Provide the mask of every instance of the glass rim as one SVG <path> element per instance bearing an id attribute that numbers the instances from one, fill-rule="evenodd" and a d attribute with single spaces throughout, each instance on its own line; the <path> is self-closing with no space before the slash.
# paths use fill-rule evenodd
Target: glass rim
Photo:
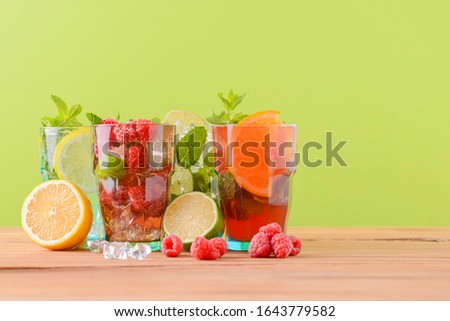
<path id="1" fill-rule="evenodd" d="M 278 124 L 263 124 L 265 125 L 257 124 L 211 124 L 208 126 L 215 127 L 239 127 L 248 128 L 246 127 L 253 128 L 260 128 L 276 126 L 277 127 L 298 127 L 298 124 L 276 123 Z"/>
<path id="2" fill-rule="evenodd" d="M 42 130 L 49 129 L 65 129 L 63 130 L 70 129 L 76 129 L 89 128 L 92 126 L 84 125 L 82 126 L 42 126 L 38 127 Z"/>
<path id="3" fill-rule="evenodd" d="M 91 128 L 100 127 L 111 127 L 124 124 L 126 123 L 120 123 L 118 124 L 99 124 L 87 126 L 85 127 L 93 127 Z M 168 124 L 154 123 L 150 125 L 155 125 L 171 127 L 176 127 L 176 125 Z"/>

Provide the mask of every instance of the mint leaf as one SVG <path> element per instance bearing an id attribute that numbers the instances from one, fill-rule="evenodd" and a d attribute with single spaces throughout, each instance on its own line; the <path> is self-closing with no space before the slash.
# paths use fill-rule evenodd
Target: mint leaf
<path id="1" fill-rule="evenodd" d="M 199 168 L 197 172 L 192 172 L 193 182 L 193 189 L 194 191 L 198 191 L 204 193 L 209 193 L 210 191 L 210 186 L 211 178 L 209 174 L 208 170 L 202 167 L 203 168 Z"/>
<path id="2" fill-rule="evenodd" d="M 111 155 L 104 154 L 99 160 L 97 165 L 95 169 L 95 173 L 97 178 L 104 179 L 111 177 L 117 179 L 123 178 L 126 174 L 126 170 L 124 165 L 124 161 L 120 158 L 115 157 Z"/>
<path id="3" fill-rule="evenodd" d="M 72 106 L 69 111 L 67 118 L 70 119 L 70 118 L 74 118 L 79 115 L 82 111 L 82 106 L 79 104 Z"/>
<path id="4" fill-rule="evenodd" d="M 196 127 L 191 130 L 176 144 L 175 149 L 177 159 L 179 165 L 185 168 L 189 168 L 193 165 L 198 162 L 203 152 L 203 149 L 206 142 L 207 132 L 206 127 Z"/>
<path id="5" fill-rule="evenodd" d="M 55 104 L 58 110 L 58 114 L 55 118 L 49 117 L 43 117 L 41 121 L 44 127 L 78 127 L 83 125 L 78 121 L 76 117 L 82 112 L 82 106 L 78 104 L 73 106 L 69 109 L 64 101 L 59 97 L 55 95 L 51 95 L 51 99 Z"/>
<path id="6" fill-rule="evenodd" d="M 97 125 L 102 123 L 102 118 L 101 118 L 98 116 L 92 113 L 86 113 L 86 116 L 88 120 L 89 120 L 92 125 Z"/>
<path id="7" fill-rule="evenodd" d="M 55 123 L 55 119 L 54 119 L 50 117 L 44 117 L 40 120 L 42 121 L 42 126 L 47 127 L 51 127 L 55 126 L 54 123 Z"/>
<path id="8" fill-rule="evenodd" d="M 234 92 L 230 89 L 228 95 L 228 99 L 224 97 L 224 93 L 219 93 L 217 94 L 222 103 L 225 110 L 217 114 L 213 112 L 211 116 L 206 118 L 209 123 L 221 125 L 222 124 L 234 124 L 238 123 L 248 115 L 241 113 L 232 114 L 237 107 L 242 102 L 246 95 L 246 93 L 242 95 Z"/>
<path id="9" fill-rule="evenodd" d="M 120 116 L 121 118 L 120 112 L 117 113 L 116 121 L 119 122 L 120 120 Z"/>
<path id="10" fill-rule="evenodd" d="M 60 116 L 65 117 L 67 117 L 68 113 L 68 107 L 66 103 L 59 97 L 55 95 L 51 95 L 51 98 L 57 107 L 58 111 Z"/>
<path id="11" fill-rule="evenodd" d="M 159 117 L 155 117 L 150 120 L 152 123 L 158 124 L 161 123 L 161 119 Z"/>

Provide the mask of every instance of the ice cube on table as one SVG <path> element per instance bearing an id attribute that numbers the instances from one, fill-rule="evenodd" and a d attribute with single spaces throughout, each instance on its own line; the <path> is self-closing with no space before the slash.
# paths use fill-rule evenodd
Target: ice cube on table
<path id="1" fill-rule="evenodd" d="M 100 254 L 103 253 L 104 246 L 109 244 L 109 242 L 104 240 L 96 240 L 94 241 L 89 241 L 87 242 L 89 250 L 94 253 Z"/>
<path id="2" fill-rule="evenodd" d="M 113 259 L 126 260 L 128 257 L 128 252 L 131 247 L 131 245 L 127 242 L 112 242 L 107 245 L 104 246 L 103 254 L 105 259 Z"/>
<path id="3" fill-rule="evenodd" d="M 142 260 L 151 253 L 151 248 L 148 244 L 142 243 L 135 243 L 137 244 L 128 251 L 128 256 L 135 259 L 140 260 Z"/>

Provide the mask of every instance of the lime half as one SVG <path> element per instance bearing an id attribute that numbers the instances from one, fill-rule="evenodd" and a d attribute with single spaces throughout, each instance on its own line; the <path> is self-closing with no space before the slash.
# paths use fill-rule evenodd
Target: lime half
<path id="1" fill-rule="evenodd" d="M 95 176 L 93 172 L 92 153 L 92 142 L 91 133 L 89 128 L 84 128 L 72 132 L 63 137 L 56 146 L 53 161 L 55 171 L 59 178 L 67 180 L 77 185 L 86 193 L 92 193 L 96 191 Z"/>
<path id="2" fill-rule="evenodd" d="M 191 192 L 180 196 L 171 202 L 167 208 L 163 217 L 163 227 L 164 231 L 167 235 L 171 234 L 175 234 L 180 237 L 186 250 L 189 249 L 195 237 L 203 236 L 208 239 L 222 235 L 224 231 L 224 223 L 222 213 L 214 200 L 205 194 L 198 192 Z"/>
<path id="3" fill-rule="evenodd" d="M 186 126 L 194 125 L 195 126 L 207 126 L 207 123 L 199 116 L 191 112 L 183 110 L 172 110 L 167 113 L 163 120 L 163 123 L 165 123 L 173 125 L 180 125 L 184 124 Z"/>

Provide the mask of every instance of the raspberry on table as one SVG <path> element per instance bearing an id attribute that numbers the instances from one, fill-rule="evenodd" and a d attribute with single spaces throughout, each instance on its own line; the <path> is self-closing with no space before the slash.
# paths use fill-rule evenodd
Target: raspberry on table
<path id="1" fill-rule="evenodd" d="M 268 235 L 269 239 L 270 241 L 274 235 L 280 233 L 282 233 L 282 229 L 280 225 L 277 223 L 271 223 L 261 227 L 259 230 L 260 233 L 264 233 Z"/>
<path id="2" fill-rule="evenodd" d="M 293 256 L 297 255 L 301 252 L 302 246 L 301 240 L 298 238 L 294 236 L 289 236 L 291 240 L 293 247 L 289 255 L 289 256 Z"/>
<path id="3" fill-rule="evenodd" d="M 250 243 L 248 251 L 250 257 L 255 258 L 264 258 L 269 257 L 272 251 L 271 246 L 271 244 L 268 235 L 260 232 L 254 235 Z"/>
<path id="4" fill-rule="evenodd" d="M 163 254 L 167 257 L 176 257 L 180 255 L 182 251 L 183 247 L 182 241 L 177 235 L 173 234 L 166 236 L 163 240 L 161 245 Z"/>
<path id="5" fill-rule="evenodd" d="M 285 258 L 289 256 L 293 247 L 293 245 L 290 237 L 283 233 L 278 233 L 273 236 L 271 240 L 271 244 L 273 252 L 277 258 Z"/>
<path id="6" fill-rule="evenodd" d="M 102 124 L 118 124 L 117 120 L 110 118 L 105 118 L 107 119 L 103 119 L 101 123 Z"/>
<path id="7" fill-rule="evenodd" d="M 223 239 L 219 237 L 216 237 L 209 240 L 209 241 L 219 252 L 221 258 L 227 251 L 229 249 L 227 248 L 227 244 L 224 239 Z"/>
<path id="8" fill-rule="evenodd" d="M 204 237 L 196 237 L 193 242 L 190 249 L 191 256 L 199 260 L 215 260 L 219 258 L 220 254 L 219 250 L 215 248 L 215 246 L 211 243 Z"/>

